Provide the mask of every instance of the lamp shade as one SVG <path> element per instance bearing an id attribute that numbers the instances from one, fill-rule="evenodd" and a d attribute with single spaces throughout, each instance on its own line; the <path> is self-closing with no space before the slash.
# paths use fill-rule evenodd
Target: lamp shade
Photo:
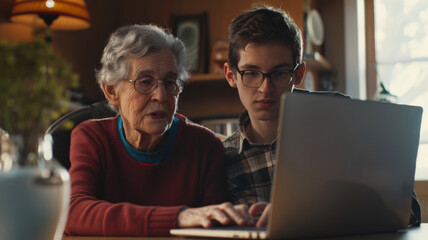
<path id="1" fill-rule="evenodd" d="M 10 18 L 12 22 L 28 24 L 37 26 L 48 25 L 49 29 L 60 30 L 73 30 L 90 28 L 90 17 L 84 0 L 15 0 L 14 6 L 13 6 Z"/>

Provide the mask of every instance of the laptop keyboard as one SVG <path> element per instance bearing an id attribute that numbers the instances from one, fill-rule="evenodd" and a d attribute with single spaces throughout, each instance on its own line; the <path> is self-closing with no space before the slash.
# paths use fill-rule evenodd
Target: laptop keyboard
<path id="1" fill-rule="evenodd" d="M 267 229 L 266 227 L 262 228 L 253 227 L 249 226 L 245 226 L 231 225 L 227 225 L 229 226 L 226 226 L 212 227 L 208 229 L 217 230 L 235 230 L 249 231 L 260 232 L 267 231 Z"/>

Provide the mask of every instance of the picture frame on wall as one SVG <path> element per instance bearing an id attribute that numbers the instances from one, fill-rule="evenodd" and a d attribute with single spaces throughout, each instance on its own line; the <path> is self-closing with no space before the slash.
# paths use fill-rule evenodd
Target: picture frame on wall
<path id="1" fill-rule="evenodd" d="M 182 40 L 186 48 L 189 59 L 191 65 L 190 69 L 192 73 L 206 73 L 208 68 L 207 52 L 208 50 L 208 33 L 207 12 L 204 12 L 200 14 L 184 15 L 171 15 L 171 23 L 172 33 L 177 37 Z"/>

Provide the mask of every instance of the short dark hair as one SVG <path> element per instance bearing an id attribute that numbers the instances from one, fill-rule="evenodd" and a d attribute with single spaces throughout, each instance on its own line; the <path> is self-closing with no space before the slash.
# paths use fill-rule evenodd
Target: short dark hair
<path id="1" fill-rule="evenodd" d="M 232 69 L 237 70 L 237 65 L 240 59 L 240 51 L 244 49 L 249 43 L 254 43 L 261 44 L 271 42 L 278 42 L 290 47 L 292 51 L 294 64 L 296 65 L 302 63 L 303 44 L 301 31 L 290 16 L 286 13 L 283 10 L 264 5 L 259 5 L 238 15 L 229 25 L 229 63 Z"/>

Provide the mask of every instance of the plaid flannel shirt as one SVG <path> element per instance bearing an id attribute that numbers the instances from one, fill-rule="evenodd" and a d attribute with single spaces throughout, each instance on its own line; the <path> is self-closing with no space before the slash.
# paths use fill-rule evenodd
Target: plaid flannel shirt
<path id="1" fill-rule="evenodd" d="M 270 198 L 271 185 L 273 178 L 274 168 L 276 164 L 275 160 L 276 148 L 276 140 L 270 144 L 256 144 L 251 142 L 245 135 L 245 127 L 250 121 L 248 112 L 244 111 L 239 118 L 240 129 L 223 141 L 226 151 L 226 158 L 229 194 L 233 203 L 244 203 L 250 205 L 256 202 L 261 201 L 269 202 Z"/>

